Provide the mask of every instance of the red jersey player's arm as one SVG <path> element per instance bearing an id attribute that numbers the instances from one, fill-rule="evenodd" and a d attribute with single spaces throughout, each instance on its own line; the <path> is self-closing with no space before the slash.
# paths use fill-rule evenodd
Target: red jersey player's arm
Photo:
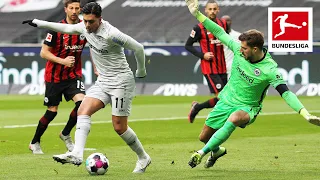
<path id="1" fill-rule="evenodd" d="M 204 59 L 204 53 L 200 51 L 199 51 L 192 45 L 196 42 L 199 42 L 201 38 L 201 30 L 199 26 L 197 25 L 195 26 L 194 26 L 185 44 L 185 49 L 195 56 L 201 59 Z"/>
<path id="2" fill-rule="evenodd" d="M 58 57 L 51 53 L 51 52 L 53 48 L 45 44 L 42 44 L 41 53 L 40 51 L 40 56 L 45 59 L 53 62 L 56 63 L 62 64 L 63 60 L 62 58 Z"/>
<path id="3" fill-rule="evenodd" d="M 56 56 L 55 55 L 51 53 L 52 47 L 49 46 L 45 44 L 42 44 L 42 46 L 40 54 L 41 57 L 52 62 L 57 63 L 64 65 L 68 67 L 72 67 L 74 65 L 75 59 L 73 56 L 69 56 L 64 59 L 61 58 Z"/>

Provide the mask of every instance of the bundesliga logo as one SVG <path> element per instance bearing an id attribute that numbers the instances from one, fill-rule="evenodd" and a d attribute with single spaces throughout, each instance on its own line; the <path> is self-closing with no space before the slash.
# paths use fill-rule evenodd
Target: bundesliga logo
<path id="1" fill-rule="evenodd" d="M 268 8 L 268 50 L 271 52 L 312 52 L 313 50 L 312 17 L 312 8 Z"/>

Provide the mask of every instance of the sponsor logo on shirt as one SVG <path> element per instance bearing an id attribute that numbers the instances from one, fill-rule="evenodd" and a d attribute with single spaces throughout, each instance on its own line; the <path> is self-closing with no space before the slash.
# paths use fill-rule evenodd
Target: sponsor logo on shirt
<path id="1" fill-rule="evenodd" d="M 210 39 L 210 43 L 213 44 L 221 45 L 221 41 L 217 39 Z"/>
<path id="2" fill-rule="evenodd" d="M 313 15 L 313 11 L 311 7 L 307 8 L 268 8 L 268 50 L 271 52 L 313 52 L 313 33 L 312 29 L 313 25 L 312 19 Z"/>
<path id="3" fill-rule="evenodd" d="M 108 50 L 106 49 L 101 49 L 101 50 L 93 46 L 92 44 L 88 43 L 89 45 L 89 47 L 102 54 L 107 53 L 108 53 Z"/>
<path id="4" fill-rule="evenodd" d="M 78 50 L 82 50 L 83 49 L 83 45 L 70 45 L 72 46 L 68 45 L 65 45 L 65 49 L 68 50 L 68 49 L 76 51 Z"/>
<path id="5" fill-rule="evenodd" d="M 236 68 L 240 74 L 245 80 L 251 84 L 254 82 L 254 78 L 252 78 L 245 73 L 244 70 L 242 70 L 238 65 L 237 68 Z"/>

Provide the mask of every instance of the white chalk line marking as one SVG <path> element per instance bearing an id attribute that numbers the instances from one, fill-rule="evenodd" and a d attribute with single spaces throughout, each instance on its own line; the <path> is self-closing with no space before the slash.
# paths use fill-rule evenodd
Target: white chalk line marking
<path id="1" fill-rule="evenodd" d="M 168 117 L 150 118 L 131 119 L 129 119 L 129 122 L 133 122 L 150 121 L 156 121 L 160 120 L 167 121 L 174 120 L 187 119 L 187 117 L 183 116 L 179 116 L 181 117 Z M 297 114 L 297 112 L 293 111 L 289 111 L 291 112 L 272 112 L 260 113 L 259 116 L 263 116 L 280 115 L 284 115 Z M 10 128 L 22 128 L 31 127 L 35 127 L 39 124 L 27 124 L 23 125 L 8 125 L 0 127 L 1 128 L 9 129 Z M 105 120 L 107 121 L 92 121 L 92 124 L 103 124 L 110 123 L 113 121 L 109 120 Z M 65 122 L 63 123 L 51 123 L 50 126 L 59 126 L 64 125 L 67 123 Z M 320 110 L 311 110 L 310 113 L 320 113 Z M 208 116 L 197 116 L 197 118 L 205 118 Z"/>

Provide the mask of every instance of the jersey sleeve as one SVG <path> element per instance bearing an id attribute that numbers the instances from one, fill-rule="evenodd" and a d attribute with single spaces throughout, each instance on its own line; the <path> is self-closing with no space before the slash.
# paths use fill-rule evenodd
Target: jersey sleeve
<path id="1" fill-rule="evenodd" d="M 204 54 L 203 52 L 199 52 L 193 45 L 195 42 L 199 42 L 201 38 L 201 31 L 199 26 L 197 25 L 195 26 L 194 26 L 190 33 L 190 34 L 185 44 L 185 49 L 187 50 L 195 56 L 200 57 L 198 58 L 203 59 Z"/>
<path id="2" fill-rule="evenodd" d="M 143 50 L 143 48 L 142 44 L 141 44 L 131 37 L 123 33 L 116 28 L 113 28 L 112 31 L 110 38 L 110 39 L 114 45 L 121 46 L 126 49 L 132 50 L 134 51 L 138 50 L 142 48 Z"/>
<path id="3" fill-rule="evenodd" d="M 57 23 L 45 21 L 39 20 L 34 18 L 33 23 L 37 24 L 38 27 L 43 28 L 49 29 L 54 31 L 59 32 L 66 34 L 81 34 L 84 32 L 85 28 L 83 23 L 81 22 L 80 22 L 77 24 L 69 24 Z"/>
<path id="4" fill-rule="evenodd" d="M 140 70 L 145 70 L 145 57 L 144 46 L 131 37 L 123 33 L 116 28 L 114 28 L 113 27 L 112 32 L 110 37 L 112 42 L 116 45 L 121 46 L 126 49 L 132 50 L 134 53 L 137 64 L 137 69 Z"/>
<path id="5" fill-rule="evenodd" d="M 123 33 L 116 28 L 113 28 L 109 31 L 111 31 L 110 35 L 110 39 L 113 44 L 115 45 L 124 47 L 126 44 L 129 38 L 129 36 Z"/>
<path id="6" fill-rule="evenodd" d="M 43 43 L 44 44 L 48 45 L 50 47 L 54 47 L 56 46 L 57 38 L 57 32 L 50 30 L 49 29 L 46 33 L 46 36 Z"/>
<path id="7" fill-rule="evenodd" d="M 199 42 L 201 38 L 201 31 L 199 26 L 197 25 L 195 26 L 194 26 L 190 33 L 189 38 L 190 39 L 194 42 Z"/>
<path id="8" fill-rule="evenodd" d="M 269 84 L 271 84 L 275 89 L 278 85 L 282 84 L 286 84 L 286 83 L 283 79 L 282 75 L 281 74 L 278 70 L 277 67 L 272 67 L 269 72 L 267 77 L 268 77 Z"/>
<path id="9" fill-rule="evenodd" d="M 231 50 L 234 52 L 238 51 L 240 48 L 240 43 L 236 41 L 228 34 L 227 34 L 223 28 L 208 18 L 207 17 L 203 23 L 203 24 L 206 28 L 208 30 L 221 41 L 224 45 L 228 46 L 230 50 Z"/>

